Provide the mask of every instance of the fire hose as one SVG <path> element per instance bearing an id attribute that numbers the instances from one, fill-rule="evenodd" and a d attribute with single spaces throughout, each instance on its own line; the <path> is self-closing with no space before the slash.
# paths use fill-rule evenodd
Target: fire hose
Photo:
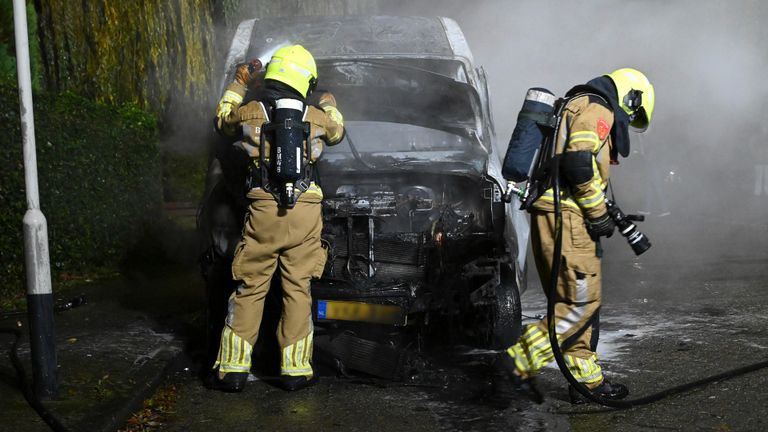
<path id="1" fill-rule="evenodd" d="M 17 374 L 19 387 L 26 401 L 46 424 L 55 432 L 69 432 L 69 429 L 64 426 L 49 410 L 47 410 L 41 401 L 35 394 L 26 378 L 26 373 L 22 364 L 18 356 L 18 348 L 22 333 L 18 328 L 12 327 L 7 328 L 0 328 L 0 333 L 5 334 L 10 334 L 14 336 L 14 340 L 9 353 L 10 360 Z M 53 309 L 57 312 L 61 312 L 86 304 L 87 302 L 84 296 L 79 296 L 65 303 L 58 305 Z M 11 311 L 3 314 L 5 317 L 17 315 L 22 315 L 26 313 L 22 311 Z"/>
<path id="2" fill-rule="evenodd" d="M 713 382 L 732 378 L 767 367 L 768 367 L 768 360 L 741 367 L 708 377 L 659 391 L 650 395 L 631 400 L 610 400 L 593 393 L 582 383 L 575 378 L 566 364 L 556 333 L 555 318 L 556 290 L 559 276 L 562 257 L 562 212 L 560 200 L 559 167 L 559 158 L 553 158 L 553 180 L 555 219 L 555 241 L 549 286 L 547 290 L 547 311 L 548 333 L 553 355 L 562 374 L 573 388 L 590 401 L 612 408 L 624 409 L 656 402 L 669 396 L 681 393 Z M 631 238 L 627 237 L 637 255 L 645 250 L 639 252 Z"/>
<path id="3" fill-rule="evenodd" d="M 26 401 L 49 427 L 55 432 L 67 432 L 69 431 L 51 412 L 46 409 L 40 400 L 33 392 L 30 385 L 27 381 L 25 372 L 17 353 L 20 337 L 21 339 L 21 331 L 16 328 L 0 328 L 0 333 L 10 334 L 14 335 L 14 341 L 9 353 L 12 364 L 17 373 L 20 388 Z"/>

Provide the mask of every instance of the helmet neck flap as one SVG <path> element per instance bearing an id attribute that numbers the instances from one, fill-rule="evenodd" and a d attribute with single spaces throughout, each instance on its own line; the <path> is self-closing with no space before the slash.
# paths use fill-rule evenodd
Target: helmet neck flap
<path id="1" fill-rule="evenodd" d="M 617 160 L 616 153 L 624 157 L 629 156 L 630 145 L 630 141 L 628 132 L 630 120 L 629 116 L 621 107 L 617 98 L 617 93 L 616 88 L 612 80 L 606 76 L 601 76 L 588 81 L 586 85 L 578 86 L 570 90 L 567 95 L 574 94 L 578 92 L 591 91 L 598 94 L 608 101 L 615 118 L 610 132 L 613 147 L 611 157 L 612 160 Z"/>

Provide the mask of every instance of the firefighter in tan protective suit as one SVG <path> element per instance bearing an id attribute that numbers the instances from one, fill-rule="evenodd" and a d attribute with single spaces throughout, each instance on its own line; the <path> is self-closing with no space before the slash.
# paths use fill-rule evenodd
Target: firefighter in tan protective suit
<path id="1" fill-rule="evenodd" d="M 261 64 L 239 65 L 233 82 L 229 85 L 219 103 L 216 121 L 217 130 L 227 135 L 243 137 L 239 143 L 251 156 L 250 183 L 247 197 L 250 202 L 241 240 L 236 247 L 232 268 L 233 279 L 240 283 L 230 298 L 228 312 L 214 369 L 206 383 L 210 388 L 225 391 L 241 391 L 246 383 L 251 364 L 251 350 L 257 339 L 266 296 L 273 274 L 279 270 L 282 283 L 283 312 L 278 328 L 277 337 L 281 352 L 281 384 L 287 391 L 302 388 L 314 383 L 311 361 L 313 348 L 313 326 L 311 312 L 310 280 L 321 276 L 326 260 L 326 251 L 321 245 L 321 208 L 322 192 L 315 180 L 314 164 L 320 157 L 324 143 L 331 145 L 340 142 L 344 134 L 343 119 L 330 92 L 320 94 L 316 106 L 307 104 L 307 97 L 313 92 L 317 79 L 317 69 L 312 55 L 299 44 L 277 49 L 267 66 L 260 99 L 241 105 L 248 85 L 257 78 Z M 285 177 L 293 171 L 295 177 Z"/>
<path id="2" fill-rule="evenodd" d="M 599 238 L 613 234 L 615 224 L 607 212 L 605 193 L 609 177 L 609 166 L 620 154 L 625 157 L 629 154 L 628 126 L 643 132 L 651 121 L 655 99 L 653 86 L 641 72 L 626 67 L 590 81 L 586 87 L 577 87 L 592 93 L 574 97 L 566 105 L 556 140 L 556 152 L 561 155 L 560 176 L 565 185 L 561 191 L 562 227 L 562 258 L 556 294 L 555 319 L 556 330 L 567 366 L 575 378 L 601 397 L 609 399 L 620 399 L 629 395 L 626 385 L 606 382 L 596 354 L 599 310 L 601 303 L 601 264 Z M 542 400 L 532 381 L 532 376 L 554 359 L 548 335 L 548 324 L 545 320 L 526 326 L 519 341 L 498 357 L 494 366 L 494 386 L 503 394 L 503 386 L 511 381 L 517 391 L 527 392 L 534 400 Z M 533 205 L 531 211 L 531 237 L 533 254 L 542 285 L 549 287 L 556 232 L 553 189 L 548 189 Z M 572 403 L 582 403 L 586 400 L 570 386 L 569 391 Z"/>

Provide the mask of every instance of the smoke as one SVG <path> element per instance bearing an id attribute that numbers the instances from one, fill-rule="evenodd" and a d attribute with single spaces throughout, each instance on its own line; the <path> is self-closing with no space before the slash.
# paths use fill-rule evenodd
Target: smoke
<path id="1" fill-rule="evenodd" d="M 476 2 L 440 1 L 393 4 L 381 12 L 392 14 L 443 15 L 455 19 L 463 30 L 477 63 L 486 69 L 497 128 L 497 147 L 503 155 L 527 88 L 542 86 L 561 95 L 571 87 L 621 67 L 632 67 L 645 72 L 656 89 L 656 108 L 650 130 L 643 135 L 632 135 L 632 154 L 611 172 L 618 203 L 630 214 L 642 209 L 652 213 L 648 224 L 640 226 L 653 235 L 666 235 L 652 227 L 688 225 L 691 232 L 713 229 L 726 235 L 756 229 L 767 232 L 768 196 L 756 196 L 758 163 L 768 164 L 767 136 L 764 108 L 768 90 L 766 44 L 768 32 L 764 25 L 768 4 L 756 0 L 724 2 L 709 0 L 594 0 L 586 2 L 493 0 Z M 655 216 L 670 210 L 675 223 L 663 223 Z"/>
<path id="2" fill-rule="evenodd" d="M 483 66 L 487 72 L 497 132 L 496 149 L 503 155 L 527 88 L 541 86 L 561 95 L 571 87 L 621 67 L 635 67 L 648 75 L 656 88 L 656 108 L 649 132 L 632 136 L 632 154 L 611 171 L 617 201 L 627 214 L 643 210 L 651 212 L 650 220 L 667 211 L 694 230 L 714 228 L 724 233 L 756 228 L 768 233 L 765 225 L 768 203 L 767 190 L 757 197 L 758 165 L 768 163 L 768 128 L 764 124 L 764 101 L 768 96 L 766 44 L 768 29 L 762 25 L 768 11 L 768 3 L 757 0 L 726 2 L 711 0 L 591 0 L 583 3 L 551 0 L 476 0 L 424 0 L 417 2 L 394 0 L 379 2 L 379 14 L 399 15 L 446 16 L 456 20 L 465 33 L 477 64 Z M 654 238 L 668 233 L 653 232 L 660 226 L 679 228 L 680 223 L 653 223 L 641 226 Z"/>

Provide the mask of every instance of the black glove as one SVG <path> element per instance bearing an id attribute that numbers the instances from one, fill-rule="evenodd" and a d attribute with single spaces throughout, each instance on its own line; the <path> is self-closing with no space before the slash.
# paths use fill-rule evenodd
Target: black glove
<path id="1" fill-rule="evenodd" d="M 600 236 L 611 237 L 616 226 L 613 220 L 607 212 L 596 218 L 587 219 L 586 226 L 588 232 L 594 241 L 598 241 Z"/>

